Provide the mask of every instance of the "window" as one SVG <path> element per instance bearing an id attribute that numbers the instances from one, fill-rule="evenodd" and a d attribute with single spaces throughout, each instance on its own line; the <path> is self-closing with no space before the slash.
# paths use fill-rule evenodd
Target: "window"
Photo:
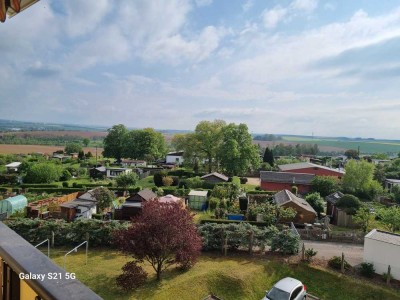
<path id="1" fill-rule="evenodd" d="M 300 293 L 303 289 L 303 287 L 301 286 L 297 288 L 293 291 L 293 292 L 290 298 L 290 300 L 292 300 L 296 299 L 296 298 Z"/>

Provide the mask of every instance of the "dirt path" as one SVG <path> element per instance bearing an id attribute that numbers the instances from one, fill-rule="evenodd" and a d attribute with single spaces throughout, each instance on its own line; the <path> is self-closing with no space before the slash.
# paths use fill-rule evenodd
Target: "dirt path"
<path id="1" fill-rule="evenodd" d="M 339 243 L 323 242 L 302 240 L 304 243 L 306 249 L 311 248 L 318 252 L 316 257 L 321 259 L 328 260 L 334 256 L 341 256 L 342 252 L 344 253 L 346 261 L 348 261 L 350 265 L 354 266 L 360 264 L 363 260 L 363 245 L 346 243 Z"/>
<path id="2" fill-rule="evenodd" d="M 259 186 L 260 184 L 260 178 L 251 177 L 247 177 L 248 181 L 247 180 L 247 184 L 255 185 Z"/>

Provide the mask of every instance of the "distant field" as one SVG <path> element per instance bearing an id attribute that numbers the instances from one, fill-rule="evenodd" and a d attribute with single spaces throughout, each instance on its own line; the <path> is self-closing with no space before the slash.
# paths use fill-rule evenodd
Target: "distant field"
<path id="1" fill-rule="evenodd" d="M 253 140 L 254 145 L 255 144 L 259 144 L 262 148 L 267 147 L 272 148 L 276 145 L 281 144 L 287 145 L 291 145 L 295 146 L 297 144 L 318 144 L 320 151 L 325 152 L 343 152 L 349 148 L 345 148 L 328 145 L 321 145 L 316 142 L 316 140 L 304 141 L 306 140 L 292 141 L 281 140 L 279 141 L 263 141 Z"/>
<path id="2" fill-rule="evenodd" d="M 18 145 L 0 144 L 0 154 L 25 154 L 38 152 L 51 154 L 56 151 L 58 150 L 62 150 L 65 148 L 62 146 L 54 146 L 32 145 Z M 85 153 L 89 151 L 93 154 L 95 154 L 96 150 L 94 147 L 88 147 L 83 149 Z M 97 152 L 99 156 L 102 153 L 103 149 L 98 147 Z"/>
<path id="3" fill-rule="evenodd" d="M 317 144 L 321 151 L 325 151 L 325 147 L 329 147 L 347 150 L 348 149 L 356 149 L 360 146 L 360 153 L 396 153 L 400 152 L 400 141 L 376 140 L 365 140 L 359 141 L 355 140 L 351 141 L 335 139 L 323 138 L 316 138 L 312 139 L 303 137 L 283 136 L 284 141 L 291 142 L 295 144 L 298 143 Z"/>
<path id="4" fill-rule="evenodd" d="M 107 134 L 107 132 L 95 131 L 14 131 L 10 132 L 5 132 L 0 134 L 1 135 L 14 135 L 20 137 L 61 137 L 66 136 L 73 137 L 88 138 L 105 137 Z"/>

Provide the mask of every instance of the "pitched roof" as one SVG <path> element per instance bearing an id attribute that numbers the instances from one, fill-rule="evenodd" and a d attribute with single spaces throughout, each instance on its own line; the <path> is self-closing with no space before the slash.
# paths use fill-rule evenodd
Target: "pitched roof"
<path id="1" fill-rule="evenodd" d="M 157 197 L 157 196 L 154 192 L 149 189 L 144 189 L 140 191 L 137 194 L 141 197 L 147 201 L 151 200 Z"/>
<path id="2" fill-rule="evenodd" d="M 228 177 L 224 175 L 217 172 L 212 172 L 214 173 L 210 173 L 205 175 L 200 178 L 203 179 L 213 176 L 214 176 L 221 179 L 221 180 L 228 181 L 229 179 Z"/>
<path id="3" fill-rule="evenodd" d="M 296 163 L 280 165 L 278 166 L 279 170 L 283 171 L 287 171 L 300 169 L 311 168 L 316 168 L 328 170 L 330 171 L 339 173 L 344 174 L 345 172 L 340 170 L 331 168 L 324 166 L 319 165 L 307 162 L 299 162 L 301 163 Z"/>
<path id="4" fill-rule="evenodd" d="M 177 151 L 175 152 L 170 152 L 166 155 L 169 156 L 183 156 L 184 152 L 185 151 Z"/>
<path id="5" fill-rule="evenodd" d="M 395 245 L 400 246 L 400 234 L 397 234 L 383 231 L 375 229 L 374 229 L 366 235 L 365 238 L 373 239 L 374 240 L 383 242 Z"/>
<path id="6" fill-rule="evenodd" d="M 298 197 L 289 191 L 285 189 L 277 193 L 273 196 L 273 201 L 279 206 L 281 206 L 287 203 L 292 202 L 293 202 L 298 206 L 317 215 L 317 213 L 307 201 L 299 197 Z"/>
<path id="7" fill-rule="evenodd" d="M 20 166 L 21 164 L 21 162 L 14 162 L 10 163 L 4 166 L 11 168 L 16 168 Z"/>
<path id="8" fill-rule="evenodd" d="M 338 191 L 339 192 L 335 192 L 325 197 L 325 199 L 328 203 L 329 202 L 333 204 L 336 204 L 337 201 L 345 195 L 342 192 Z"/>
<path id="9" fill-rule="evenodd" d="M 272 182 L 284 183 L 299 184 L 304 184 L 309 185 L 315 176 L 314 174 L 299 173 L 285 172 L 262 171 L 261 171 L 260 174 L 261 181 Z"/>

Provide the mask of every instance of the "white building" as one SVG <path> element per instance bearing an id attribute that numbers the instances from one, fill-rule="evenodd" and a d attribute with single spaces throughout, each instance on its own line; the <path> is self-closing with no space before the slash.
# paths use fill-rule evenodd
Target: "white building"
<path id="1" fill-rule="evenodd" d="M 109 178 L 115 178 L 123 174 L 128 174 L 132 172 L 132 169 L 124 168 L 107 168 L 106 171 L 106 177 Z"/>
<path id="2" fill-rule="evenodd" d="M 379 274 L 387 273 L 389 264 L 391 268 L 391 274 L 394 279 L 400 280 L 400 235 L 374 229 L 366 235 L 364 239 L 364 249 L 363 260 L 364 262 L 373 263 L 376 273 Z"/>
<path id="3" fill-rule="evenodd" d="M 178 151 L 180 152 L 171 152 L 167 154 L 166 159 L 166 163 L 169 164 L 175 164 L 179 165 L 183 163 L 184 161 L 183 154 L 185 153 L 182 151 Z"/>
<path id="4" fill-rule="evenodd" d="M 20 167 L 21 163 L 22 162 L 13 162 L 4 166 L 7 168 L 7 172 L 10 173 L 14 172 L 18 172 L 18 168 Z"/>
<path id="5" fill-rule="evenodd" d="M 143 160 L 136 160 L 126 159 L 122 159 L 121 164 L 124 167 L 145 167 L 147 166 L 147 162 Z"/>

